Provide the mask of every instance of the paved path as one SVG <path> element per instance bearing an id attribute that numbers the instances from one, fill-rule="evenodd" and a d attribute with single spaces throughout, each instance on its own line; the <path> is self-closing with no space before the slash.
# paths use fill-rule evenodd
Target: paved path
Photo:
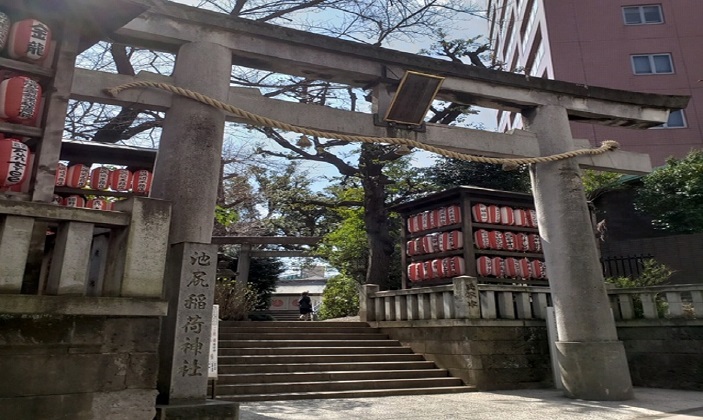
<path id="1" fill-rule="evenodd" d="M 387 420 L 457 420 L 461 419 L 480 420 L 542 420 L 547 419 L 606 420 L 644 419 L 659 420 L 703 420 L 703 392 L 640 388 L 636 388 L 634 400 L 622 402 L 594 402 L 564 398 L 558 390 L 532 390 L 485 392 L 434 395 L 347 399 L 287 401 L 242 404 L 240 420 L 271 420 L 275 419 L 296 420 L 330 420 L 334 419 Z"/>

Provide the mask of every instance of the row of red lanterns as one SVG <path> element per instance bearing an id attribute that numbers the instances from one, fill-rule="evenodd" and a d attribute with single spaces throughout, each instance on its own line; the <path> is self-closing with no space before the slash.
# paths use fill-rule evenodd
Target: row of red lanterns
<path id="1" fill-rule="evenodd" d="M 474 241 L 476 248 L 481 249 L 503 250 L 507 251 L 530 252 L 541 252 L 542 249 L 540 237 L 536 234 L 532 234 L 508 232 L 496 231 L 498 230 L 489 231 L 482 229 L 478 229 L 474 234 Z"/>
<path id="2" fill-rule="evenodd" d="M 536 279 L 547 279 L 546 264 L 540 260 L 531 260 L 526 258 L 518 259 L 510 257 L 507 258 L 482 256 L 476 259 L 478 275 L 484 277 L 511 278 Z"/>
<path id="3" fill-rule="evenodd" d="M 69 207 L 82 208 L 111 211 L 114 210 L 114 202 L 103 198 L 86 199 L 85 197 L 78 195 L 72 195 L 65 197 L 65 198 L 59 195 L 53 195 L 52 204 Z"/>
<path id="4" fill-rule="evenodd" d="M 456 205 L 446 206 L 412 215 L 409 216 L 407 220 L 407 228 L 410 233 L 414 233 L 456 224 L 461 223 L 461 211 L 460 206 Z"/>
<path id="5" fill-rule="evenodd" d="M 153 174 L 149 171 L 144 169 L 132 172 L 125 168 L 113 169 L 103 166 L 101 166 L 91 169 L 89 165 L 80 164 L 76 164 L 69 167 L 59 162 L 56 173 L 55 186 L 65 186 L 73 188 L 83 188 L 88 187 L 94 190 L 106 190 L 110 189 L 115 191 L 126 192 L 130 191 L 136 194 L 147 195 L 150 191 L 153 178 Z"/>
<path id="6" fill-rule="evenodd" d="M 474 204 L 472 208 L 473 221 L 477 223 L 496 224 L 500 224 L 512 226 L 529 227 L 535 228 L 538 227 L 536 210 L 532 209 L 513 208 L 507 206 L 503 206 L 480 204 Z"/>
<path id="7" fill-rule="evenodd" d="M 407 241 L 406 246 L 406 254 L 410 256 L 417 255 L 428 254 L 453 250 L 462 249 L 463 247 L 463 235 L 461 231 L 457 230 L 439 233 L 434 233 Z"/>
<path id="8" fill-rule="evenodd" d="M 465 262 L 463 258 L 458 256 L 447 258 L 430 260 L 409 264 L 407 270 L 408 279 L 412 282 L 418 282 L 426 280 L 455 277 L 460 276 L 465 274 Z"/>

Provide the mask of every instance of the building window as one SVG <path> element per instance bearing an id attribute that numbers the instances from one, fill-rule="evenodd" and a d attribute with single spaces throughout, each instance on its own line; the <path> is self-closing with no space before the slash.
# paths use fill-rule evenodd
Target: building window
<path id="1" fill-rule="evenodd" d="M 644 6 L 630 6 L 622 8 L 624 21 L 626 25 L 656 24 L 660 24 L 664 22 L 663 17 L 662 10 L 660 5 L 646 5 Z"/>
<path id="2" fill-rule="evenodd" d="M 685 118 L 683 110 L 679 109 L 680 110 L 672 110 L 669 115 L 667 122 L 661 125 L 654 127 L 655 128 L 685 128 L 687 127 Z"/>
<path id="3" fill-rule="evenodd" d="M 631 56 L 632 64 L 634 73 L 639 75 L 652 74 L 669 74 L 674 73 L 672 59 L 670 54 L 649 54 L 647 55 L 635 55 Z"/>

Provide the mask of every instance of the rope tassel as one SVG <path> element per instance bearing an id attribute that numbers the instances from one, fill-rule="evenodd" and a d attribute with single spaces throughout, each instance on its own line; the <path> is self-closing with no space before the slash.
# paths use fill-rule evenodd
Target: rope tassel
<path id="1" fill-rule="evenodd" d="M 373 137 L 349 135 L 310 129 L 289 124 L 258 115 L 214 99 L 197 92 L 164 83 L 145 81 L 140 81 L 121 85 L 105 90 L 111 96 L 116 97 L 122 90 L 152 87 L 186 97 L 229 113 L 240 118 L 248 120 L 256 125 L 284 130 L 308 136 L 336 139 L 351 142 L 374 143 L 384 143 L 421 149 L 447 157 L 462 160 L 483 163 L 504 165 L 504 169 L 509 170 L 521 164 L 527 164 L 551 162 L 562 160 L 584 155 L 598 155 L 618 149 L 619 145 L 616 141 L 610 140 L 603 141 L 600 147 L 591 149 L 581 149 L 548 156 L 531 158 L 495 158 L 466 154 L 443 149 L 416 141 L 408 139 L 385 137 Z"/>

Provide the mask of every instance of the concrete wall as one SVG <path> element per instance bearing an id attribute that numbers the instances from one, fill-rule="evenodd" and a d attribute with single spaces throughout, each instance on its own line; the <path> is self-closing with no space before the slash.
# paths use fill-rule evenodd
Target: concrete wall
<path id="1" fill-rule="evenodd" d="M 441 367 L 449 370 L 453 376 L 461 378 L 467 384 L 475 385 L 481 390 L 510 389 L 544 387 L 552 386 L 552 379 L 546 329 L 543 322 L 526 323 L 507 321 L 503 322 L 456 320 L 442 320 L 444 321 L 382 322 L 378 323 L 382 332 L 410 347 L 416 352 L 421 353 Z"/>
<path id="2" fill-rule="evenodd" d="M 433 361 L 440 367 L 449 370 L 453 376 L 460 377 L 465 383 L 476 386 L 481 390 L 544 388 L 553 386 L 546 328 L 541 321 L 501 321 L 437 320 L 433 321 L 404 321 L 371 323 L 385 333 Z M 703 391 L 703 321 L 672 320 L 640 321 L 618 323 L 618 337 L 624 343 L 634 386 L 695 390 Z"/>
<path id="3" fill-rule="evenodd" d="M 0 315 L 0 370 L 2 377 L 0 384 L 0 418 L 17 420 L 58 419 L 85 420 L 93 419 L 110 420 L 124 419 L 137 420 L 152 420 L 155 414 L 156 384 L 158 361 L 157 352 L 160 323 L 159 317 L 93 317 L 40 315 L 34 316 Z"/>

